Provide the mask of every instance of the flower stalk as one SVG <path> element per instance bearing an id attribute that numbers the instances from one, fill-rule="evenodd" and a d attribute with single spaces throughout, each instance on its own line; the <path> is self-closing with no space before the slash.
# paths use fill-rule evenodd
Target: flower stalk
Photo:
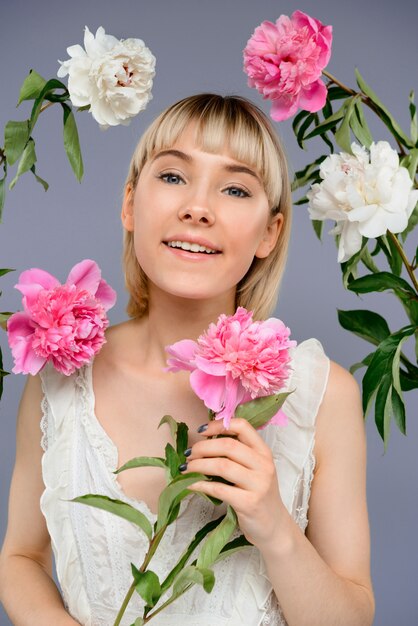
<path id="1" fill-rule="evenodd" d="M 418 295 L 418 282 L 414 273 L 414 266 L 410 264 L 407 258 L 403 248 L 398 239 L 393 233 L 388 230 L 387 234 L 390 238 L 397 249 L 400 256 L 408 274 L 412 282 L 416 292 Z"/>

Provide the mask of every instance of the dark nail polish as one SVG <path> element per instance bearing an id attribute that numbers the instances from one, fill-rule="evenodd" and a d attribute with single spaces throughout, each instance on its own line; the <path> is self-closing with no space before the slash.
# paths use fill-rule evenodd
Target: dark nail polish
<path id="1" fill-rule="evenodd" d="M 183 453 L 185 457 L 191 456 L 190 455 L 192 450 L 191 446 L 190 448 L 185 449 Z"/>
<path id="2" fill-rule="evenodd" d="M 206 423 L 204 424 L 202 424 L 197 430 L 198 433 L 202 433 L 206 431 L 208 427 L 208 424 Z"/>
<path id="3" fill-rule="evenodd" d="M 182 463 L 184 464 L 181 464 L 178 468 L 180 472 L 182 472 L 186 470 L 187 468 L 187 463 Z"/>

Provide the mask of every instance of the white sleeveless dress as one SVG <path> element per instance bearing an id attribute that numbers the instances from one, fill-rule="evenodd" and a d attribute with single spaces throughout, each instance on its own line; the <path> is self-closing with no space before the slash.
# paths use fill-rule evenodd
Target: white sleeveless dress
<path id="1" fill-rule="evenodd" d="M 112 626 L 119 608 L 132 581 L 130 564 L 141 565 L 148 541 L 143 533 L 132 524 L 109 513 L 67 500 L 89 493 L 101 494 L 126 501 L 146 515 L 153 525 L 156 518 L 144 503 L 125 496 L 113 472 L 118 466 L 117 449 L 96 418 L 92 385 L 92 368 L 90 364 L 67 378 L 48 366 L 41 371 L 43 390 L 42 445 L 43 449 L 42 470 L 45 487 L 40 504 L 51 537 L 57 572 L 66 609 L 82 626 Z M 272 449 L 276 465 L 283 502 L 303 532 L 306 528 L 310 488 L 315 461 L 313 455 L 315 420 L 328 380 L 329 362 L 318 340 L 310 339 L 293 349 L 292 362 L 293 372 L 286 388 L 296 390 L 287 400 L 283 408 L 290 421 L 286 427 L 269 426 L 259 433 Z M 268 578 L 263 560 L 255 547 L 247 547 L 215 565 L 216 582 L 211 595 L 196 585 L 152 620 L 153 626 L 251 626 L 284 626 L 285 621 Z M 185 547 L 200 528 L 210 519 L 217 517 L 224 511 L 192 493 L 182 503 L 180 516 L 168 529 L 149 566 L 162 580 L 171 569 Z M 142 612 L 143 601 L 135 592 L 122 621 L 122 626 L 130 626 Z"/>

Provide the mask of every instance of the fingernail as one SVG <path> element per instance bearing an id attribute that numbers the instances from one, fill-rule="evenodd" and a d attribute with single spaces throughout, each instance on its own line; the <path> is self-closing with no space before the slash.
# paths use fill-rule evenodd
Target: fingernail
<path id="1" fill-rule="evenodd" d="M 208 424 L 206 423 L 204 424 L 202 424 L 197 430 L 198 433 L 202 433 L 206 431 L 208 427 Z"/>
<path id="2" fill-rule="evenodd" d="M 191 456 L 190 455 L 192 450 L 191 446 L 190 448 L 185 449 L 183 453 L 185 457 Z"/>
<path id="3" fill-rule="evenodd" d="M 178 470 L 181 472 L 185 471 L 187 468 L 187 463 L 182 463 L 184 464 L 179 465 Z"/>

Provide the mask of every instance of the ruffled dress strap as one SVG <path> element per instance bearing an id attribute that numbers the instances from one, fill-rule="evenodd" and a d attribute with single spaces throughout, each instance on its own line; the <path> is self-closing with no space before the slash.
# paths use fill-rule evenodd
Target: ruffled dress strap
<path id="1" fill-rule="evenodd" d="M 44 452 L 42 459 L 42 473 L 45 489 L 40 500 L 40 508 L 45 517 L 54 552 L 57 575 L 61 585 L 64 603 L 67 609 L 71 605 L 70 598 L 77 598 L 77 615 L 72 615 L 85 626 L 91 626 L 91 612 L 87 596 L 84 578 L 77 549 L 77 545 L 69 513 L 68 500 L 74 497 L 70 492 L 70 471 L 75 429 L 78 417 L 76 374 L 67 377 L 57 372 L 52 365 L 47 364 L 40 373 L 44 396 L 42 402 L 43 415 L 41 425 L 43 434 L 42 445 Z"/>

